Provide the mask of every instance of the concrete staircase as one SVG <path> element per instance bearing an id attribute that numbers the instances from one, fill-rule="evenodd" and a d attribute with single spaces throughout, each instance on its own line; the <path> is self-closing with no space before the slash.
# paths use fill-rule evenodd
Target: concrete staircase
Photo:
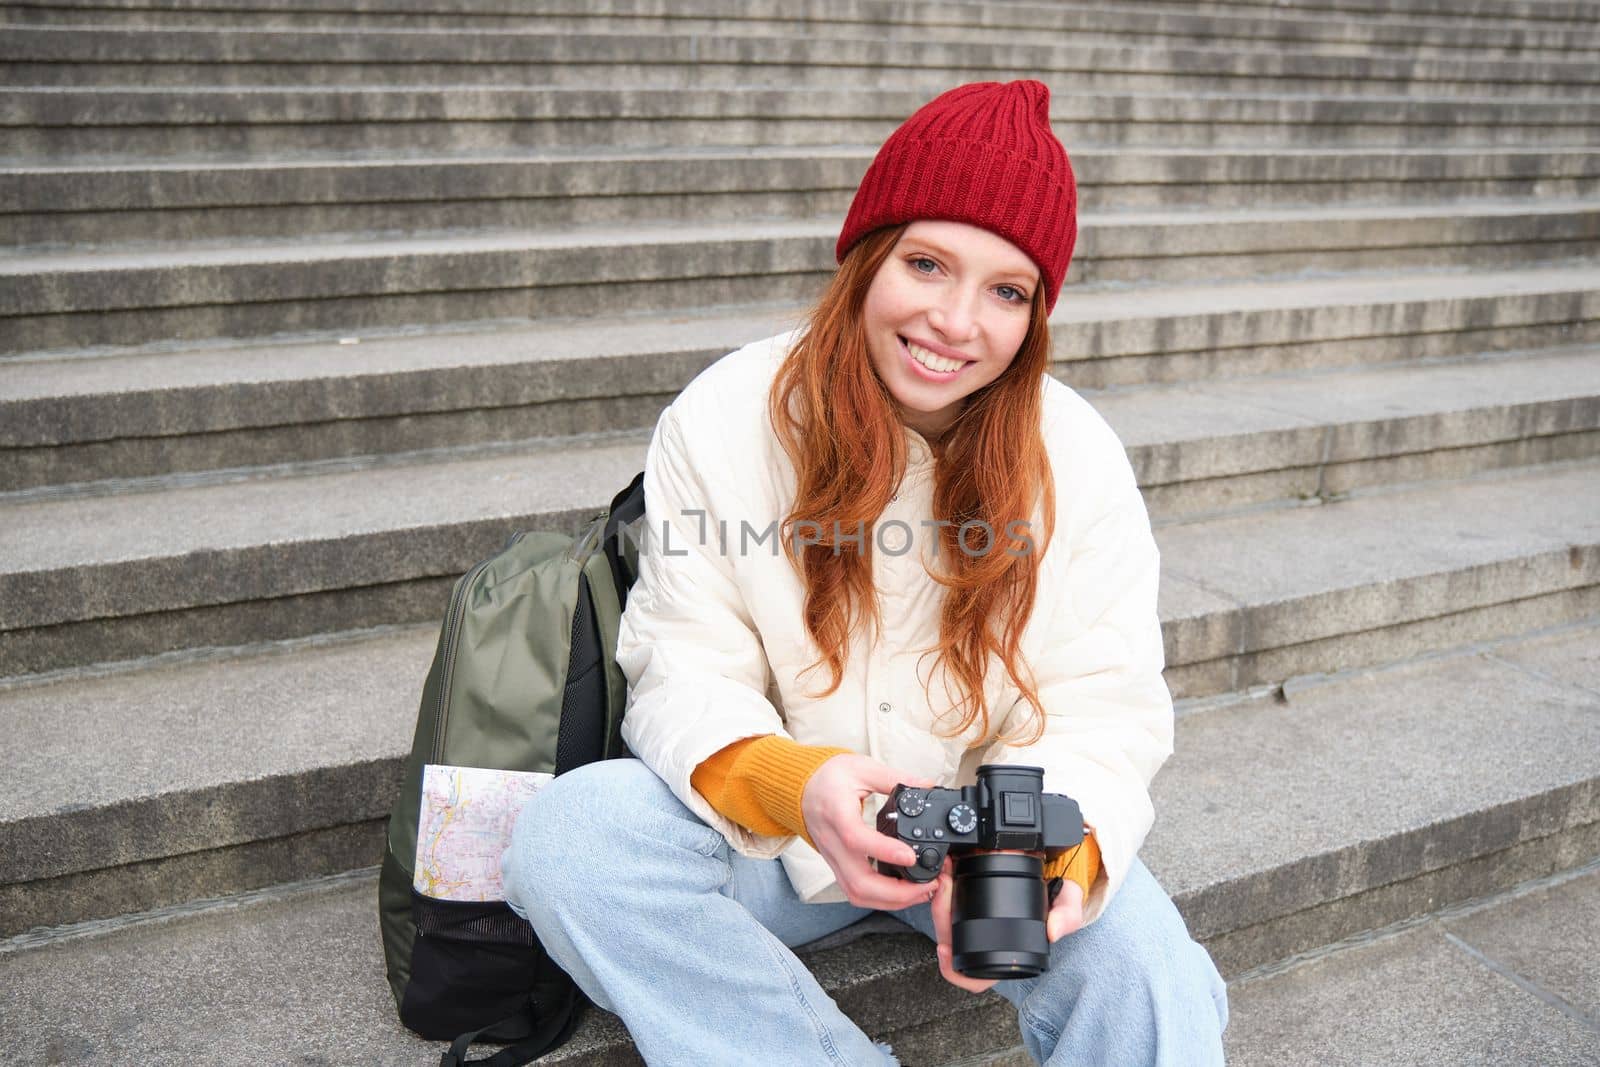
<path id="1" fill-rule="evenodd" d="M 1193 3 L 640 0 L 0 0 L 0 721 L 11 784 L 0 797 L 0 1034 L 30 1062 L 143 1064 L 184 1053 L 226 1063 L 425 1064 L 439 1052 L 395 1023 L 377 947 L 374 863 L 449 584 L 517 527 L 573 529 L 638 469 L 655 415 L 696 372 L 732 347 L 790 326 L 832 267 L 832 238 L 877 142 L 930 95 L 966 80 L 1040 76 L 1081 181 L 1083 235 L 1055 317 L 1055 374 L 1086 393 L 1124 438 L 1159 529 L 1168 679 L 1181 703 L 1177 754 L 1156 782 L 1159 822 L 1143 854 L 1238 990 L 1229 1051 L 1238 1062 L 1297 1063 L 1291 1020 L 1357 1028 L 1299 957 L 1334 954 L 1345 993 L 1374 950 L 1339 946 L 1589 870 L 1600 841 L 1600 9 L 1574 0 L 1219 0 Z M 911 1064 L 1020 1064 L 1012 1009 L 943 984 L 918 938 L 895 934 L 814 950 L 809 959 L 843 1007 Z M 1600 1057 L 1600 1009 L 1523 971 L 1482 1041 L 1566 1004 L 1537 1063 Z M 1456 969 L 1480 967 L 1469 920 L 1437 944 L 1398 934 L 1381 948 L 1422 1004 L 1441 951 Z M 637 1063 L 617 1020 L 595 1012 L 552 1063 Z M 1368 1047 L 1307 1053 L 1304 1062 L 1429 1062 Z M 1396 1029 L 1446 1028 L 1424 1010 Z"/>

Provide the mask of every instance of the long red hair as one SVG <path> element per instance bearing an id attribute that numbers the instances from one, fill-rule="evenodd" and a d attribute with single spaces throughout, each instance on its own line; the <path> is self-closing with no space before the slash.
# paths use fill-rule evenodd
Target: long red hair
<path id="1" fill-rule="evenodd" d="M 805 626 L 822 654 L 809 670 L 826 664 L 833 678 L 824 697 L 841 685 L 853 629 L 868 622 L 878 636 L 881 624 L 871 573 L 872 536 L 851 539 L 861 528 L 871 531 L 899 483 L 907 461 L 903 425 L 893 397 L 873 367 L 861 317 L 866 292 L 908 224 L 877 229 L 854 244 L 808 316 L 805 328 L 786 356 L 769 393 L 769 418 L 797 474 L 796 499 L 781 528 L 785 550 L 805 586 Z M 933 518 L 950 524 L 938 527 L 945 573 L 930 576 L 945 588 L 936 654 L 960 689 L 946 734 L 953 737 L 979 722 L 982 737 L 989 736 L 991 711 L 982 688 L 990 655 L 997 655 L 1034 714 L 1028 742 L 1043 734 L 1044 710 L 1019 646 L 1034 606 L 1040 560 L 1055 530 L 1053 477 L 1041 429 L 1042 377 L 1048 370 L 1051 350 L 1045 302 L 1036 286 L 1026 335 L 1011 365 L 997 379 L 970 395 L 954 423 L 933 446 L 935 469 Z M 995 534 L 984 552 L 969 535 L 965 551 L 958 542 L 963 524 L 979 521 Z M 1032 530 L 1036 504 L 1043 515 L 1044 531 Z M 1012 536 L 1021 522 L 1027 537 Z"/>

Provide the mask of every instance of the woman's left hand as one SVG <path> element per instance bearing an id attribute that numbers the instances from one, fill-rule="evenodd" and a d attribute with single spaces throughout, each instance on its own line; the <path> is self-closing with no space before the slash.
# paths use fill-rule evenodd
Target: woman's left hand
<path id="1" fill-rule="evenodd" d="M 1048 911 L 1046 918 L 1047 939 L 1052 943 L 1082 928 L 1084 907 L 1084 891 L 1078 883 L 1067 878 L 1063 883 Z"/>
<path id="2" fill-rule="evenodd" d="M 930 906 L 936 935 L 936 954 L 942 976 L 951 984 L 974 993 L 986 991 L 996 984 L 996 980 L 974 979 L 961 974 L 953 968 L 952 942 L 953 861 L 948 858 L 936 882 L 936 891 Z M 1046 914 L 1046 931 L 1048 940 L 1052 943 L 1082 928 L 1084 896 L 1081 885 L 1066 879 Z"/>

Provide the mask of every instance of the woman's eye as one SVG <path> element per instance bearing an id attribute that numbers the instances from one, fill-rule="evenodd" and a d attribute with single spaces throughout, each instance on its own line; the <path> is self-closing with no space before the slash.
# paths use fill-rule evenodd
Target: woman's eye
<path id="1" fill-rule="evenodd" d="M 930 258 L 918 256 L 919 257 L 912 257 L 909 261 L 915 270 L 921 273 L 927 274 L 937 269 L 937 263 Z M 927 269 L 923 268 L 925 264 Z"/>
<path id="2" fill-rule="evenodd" d="M 1028 298 L 1026 293 L 1016 287 L 1008 285 L 1001 285 L 997 290 L 1005 301 L 1012 302 L 1026 302 Z"/>

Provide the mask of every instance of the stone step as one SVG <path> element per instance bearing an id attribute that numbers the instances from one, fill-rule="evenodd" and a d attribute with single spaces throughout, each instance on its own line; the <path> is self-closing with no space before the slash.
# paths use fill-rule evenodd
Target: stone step
<path id="1" fill-rule="evenodd" d="M 210 164 L 21 166 L 0 168 L 0 199 L 13 207 L 1 242 L 9 246 L 105 244 L 139 241 L 301 237 L 326 233 L 420 234 L 468 229 L 538 228 L 700 218 L 734 221 L 843 215 L 876 148 L 690 150 L 670 149 L 557 156 L 532 154 L 487 159 L 408 159 Z M 1297 149 L 1196 151 L 1082 148 L 1071 153 L 1082 209 L 1087 215 L 1129 209 L 1301 207 L 1345 203 L 1443 203 L 1462 199 L 1592 199 L 1600 189 L 1600 149 Z"/>
<path id="2" fill-rule="evenodd" d="M 1166 560 L 1162 605 L 1169 683 L 1178 697 L 1197 697 L 1271 684 L 1299 675 L 1342 670 L 1422 654 L 1465 641 L 1484 640 L 1593 615 L 1600 604 L 1600 497 L 1593 492 L 1600 466 L 1588 461 L 1503 477 L 1488 476 L 1361 495 L 1337 504 L 1220 517 L 1159 527 L 1157 539 Z M 1575 499 L 1546 503 L 1540 494 L 1568 493 Z"/>
<path id="3" fill-rule="evenodd" d="M 1104 12 L 1070 20 L 1083 26 L 1042 27 L 1037 20 L 1011 27 L 970 24 L 903 24 L 815 19 L 772 21 L 722 17 L 542 16 L 463 20 L 450 17 L 402 27 L 353 20 L 335 21 L 315 17 L 277 25 L 229 25 L 215 23 L 216 12 L 199 12 L 175 25 L 127 25 L 116 19 L 83 21 L 0 15 L 0 21 L 16 32 L 100 35 L 162 33 L 215 35 L 320 34 L 465 34 L 609 36 L 649 35 L 659 40 L 675 39 L 727 41 L 826 37 L 838 43 L 936 47 L 963 44 L 985 50 L 1041 45 L 1041 34 L 1059 45 L 1118 49 L 1141 48 L 1216 51 L 1244 57 L 1289 54 L 1313 56 L 1325 62 L 1340 57 L 1362 61 L 1375 57 L 1410 64 L 1432 61 L 1454 63 L 1477 59 L 1493 64 L 1578 63 L 1600 38 L 1576 27 L 1565 33 L 1511 28 L 1490 32 L 1410 25 L 1268 21 L 1159 12 L 1131 23 L 1124 14 Z M 18 61 L 33 64 L 38 79 L 53 78 L 50 59 L 32 54 Z M 92 59 L 107 72 L 124 61 L 112 52 Z M 5 72 L 17 84 L 70 84 L 62 82 L 16 78 L 16 72 Z M 227 79 L 238 76 L 212 66 L 198 68 Z M 275 79 L 275 72 L 262 65 L 251 75 Z M 143 67 L 146 77 L 165 77 L 169 71 Z M 329 67 L 329 76 L 340 76 L 346 68 Z"/>
<path id="4" fill-rule="evenodd" d="M 7 505 L 8 548 L 0 585 L 0 677 L 210 645 L 232 645 L 439 618 L 452 583 L 474 563 L 499 549 L 514 529 L 577 530 L 642 468 L 647 438 L 637 434 L 617 439 L 565 441 L 443 462 L 404 461 L 355 471 L 263 478 L 151 492 Z M 11 599 L 13 590 L 22 593 L 30 606 Z"/>
<path id="5" fill-rule="evenodd" d="M 1198 0 L 1192 5 L 1196 10 L 1249 12 L 1292 11 L 1322 14 L 1326 17 L 1441 18 L 1451 21 L 1480 21 L 1525 20 L 1537 23 L 1567 22 L 1586 26 L 1595 24 L 1596 14 L 1592 6 L 1581 0 L 1467 0 L 1463 4 L 1449 0 L 1292 0 Z"/>
<path id="6" fill-rule="evenodd" d="M 37 779 L 3 804 L 7 856 L 24 864 L 0 883 L 1 938 L 35 927 L 113 916 L 375 864 L 382 858 L 382 820 L 400 785 L 400 761 L 410 745 L 422 685 L 437 639 L 436 624 L 351 637 L 325 637 L 113 672 L 39 686 L 0 689 L 0 719 L 28 731 L 27 775 Z"/>
<path id="7" fill-rule="evenodd" d="M 1293 311 L 1332 316 L 1342 294 L 1324 282 L 1280 287 L 1277 307 L 1237 306 L 1238 289 L 1168 290 L 1142 295 L 1139 319 L 1125 320 L 1126 308 L 1069 292 L 1053 321 L 1057 376 L 1079 387 L 1103 377 L 1108 365 L 1180 361 L 1178 333 L 1202 327 L 1181 315 L 1187 306 L 1208 305 L 1205 316 L 1240 329 L 1258 348 L 1223 345 L 1217 335 L 1176 386 L 1099 394 L 1093 399 L 1124 437 L 1156 515 L 1172 515 L 1256 502 L 1341 493 L 1360 486 L 1588 455 L 1600 364 L 1600 277 L 1554 271 L 1532 278 L 1521 274 L 1389 277 L 1380 300 L 1349 307 L 1343 326 L 1369 346 L 1382 339 L 1388 359 L 1415 365 L 1360 371 L 1267 362 L 1274 324 Z M 707 364 L 742 344 L 799 325 L 800 310 L 759 315 L 710 315 L 633 323 L 540 325 L 514 331 L 111 356 L 17 361 L 0 385 L 0 486 L 10 504 L 68 494 L 236 479 L 264 466 L 373 462 L 361 458 L 429 450 L 497 447 L 544 438 L 649 430 L 662 407 Z M 1487 360 L 1486 340 L 1526 340 L 1539 333 L 1565 333 L 1568 348 L 1516 352 L 1516 358 Z M 1154 331 L 1168 339 L 1158 358 L 1126 355 L 1131 336 Z M 1407 307 L 1453 310 L 1453 323 L 1436 314 L 1445 333 L 1422 333 Z M 1305 329 L 1294 337 L 1307 351 L 1327 353 L 1339 343 L 1326 331 Z M 1474 361 L 1437 367 L 1443 338 Z M 1513 327 L 1543 306 L 1557 325 Z M 1229 380 L 1230 372 L 1299 375 L 1258 381 Z M 1575 305 L 1592 309 L 1585 321 L 1560 318 Z"/>
<path id="8" fill-rule="evenodd" d="M 634 33 L 366 31 L 241 31 L 185 28 L 11 27 L 0 38 L 0 85 L 85 87 L 527 85 L 694 89 L 727 88 L 887 88 L 931 94 L 960 82 L 1028 76 L 1071 83 L 1076 91 L 1325 93 L 1339 95 L 1497 96 L 1506 99 L 1573 98 L 1600 89 L 1600 75 L 1591 61 L 1327 55 L 1302 50 L 1240 51 L 1235 48 L 1064 40 L 1057 42 L 896 41 L 861 37 L 680 35 Z"/>
<path id="9" fill-rule="evenodd" d="M 529 319 L 590 315 L 599 296 L 632 313 L 801 301 L 814 297 L 832 271 L 840 218 L 495 232 L 443 236 L 226 244 L 173 244 L 62 251 L 15 250 L 0 257 L 1 354 L 120 344 Z M 1438 205 L 1357 205 L 1227 211 L 1123 212 L 1084 217 L 1067 283 L 1113 286 L 1417 268 L 1476 268 L 1583 262 L 1600 248 L 1600 209 L 1593 200 L 1466 203 Z"/>
<path id="10" fill-rule="evenodd" d="M 18 359 L 0 385 L 0 426 L 14 427 L 4 444 L 25 447 L 250 430 L 344 419 L 351 443 L 289 450 L 258 436 L 252 462 L 263 463 L 491 440 L 504 432 L 446 432 L 438 419 L 454 410 L 521 406 L 526 431 L 512 436 L 589 432 L 626 425 L 620 413 L 540 424 L 537 405 L 678 390 L 704 363 L 747 342 L 798 325 L 804 308 L 792 306 L 764 311 L 708 311 L 673 316 L 538 322 L 495 331 L 396 335 L 364 328 L 351 338 L 330 335 L 292 343 L 186 347 L 167 344 L 109 347 L 92 360 L 75 350 L 58 359 Z M 1077 389 L 1220 379 L 1600 342 L 1600 268 L 1584 265 L 1461 273 L 1425 273 L 1111 290 L 1065 288 L 1052 320 L 1057 374 Z M 198 469 L 232 460 L 186 461 L 172 451 L 141 466 L 68 465 L 40 484 Z M 406 413 L 435 418 L 429 433 L 385 445 L 361 429 L 367 422 Z"/>
<path id="11" fill-rule="evenodd" d="M 1592 265 L 1502 271 L 1369 275 L 1168 287 L 1064 290 L 1052 321 L 1060 324 L 1070 355 L 1055 368 L 1068 383 L 1085 390 L 1152 383 L 1175 383 L 1429 359 L 1443 359 L 1488 352 L 1587 343 L 1596 333 L 1593 297 L 1588 295 L 1600 278 Z"/>
<path id="12" fill-rule="evenodd" d="M 12 1043 L 45 1062 L 135 1067 L 155 1053 L 202 1047 L 215 1062 L 318 1062 L 386 1067 L 434 1067 L 446 1044 L 421 1040 L 399 1026 L 385 979 L 375 917 L 376 883 L 365 874 L 236 897 L 202 908 L 168 912 L 112 929 L 34 947 L 0 950 L 0 974 L 49 958 L 52 975 L 82 979 L 88 953 L 104 952 L 117 968 L 116 987 L 73 1021 L 44 998 L 56 988 L 51 977 L 0 992 L 7 1014 L 32 1030 Z M 931 954 L 918 934 L 864 937 L 845 946 L 805 950 L 800 954 L 839 1006 L 875 1036 L 888 1040 L 905 1065 L 932 1065 L 1015 1038 L 1015 1013 L 996 996 L 976 998 L 951 986 L 925 965 Z M 590 1009 L 568 1044 L 538 1062 L 571 1067 L 641 1067 L 642 1062 L 617 1017 Z M 197 1016 L 203 999 L 191 995 L 203 972 L 227 961 L 227 987 L 204 999 L 206 1021 Z M 121 997 L 122 981 L 148 982 L 139 1011 Z M 157 957 L 167 961 L 158 973 L 148 969 Z M 294 967 L 294 981 L 285 981 L 285 967 Z M 202 1033 L 206 1025 L 219 1025 L 220 1033 Z M 156 954 L 138 957 L 140 946 Z"/>
<path id="13" fill-rule="evenodd" d="M 1485 55 L 1553 58 L 1591 49 L 1598 34 L 1590 22 L 1471 17 L 1458 7 L 1445 17 L 1382 9 L 1330 16 L 1327 11 L 1299 10 L 1284 5 L 1122 4 L 907 3 L 756 0 L 686 0 L 667 9 L 630 3 L 542 3 L 536 13 L 491 2 L 390 5 L 311 4 L 247 5 L 148 5 L 119 3 L 55 3 L 24 0 L 0 5 L 0 18 L 17 25 L 84 24 L 145 27 L 532 29 L 571 32 L 715 33 L 721 36 L 821 31 L 889 39 L 988 41 L 1037 40 L 1040 33 L 1060 33 L 1090 44 L 1122 39 L 1186 44 L 1215 39 L 1236 47 L 1305 47 L 1363 55 L 1376 51 L 1397 51 L 1414 56 L 1469 50 Z"/>
<path id="14" fill-rule="evenodd" d="M 0 676 L 42 672 L 205 645 L 227 645 L 436 618 L 450 582 L 519 527 L 575 529 L 636 473 L 644 458 L 642 437 L 527 446 L 438 463 L 403 457 L 363 470 L 241 480 L 139 493 L 18 502 L 7 507 L 10 549 L 0 574 Z M 1500 633 L 1501 616 L 1565 617 L 1587 596 L 1599 560 L 1588 539 L 1599 509 L 1584 481 L 1595 477 L 1592 463 L 1550 472 L 1350 501 L 1336 508 L 1305 508 L 1165 527 L 1161 539 L 1205 560 L 1168 581 L 1169 659 L 1182 692 L 1217 693 L 1266 677 L 1328 668 L 1329 658 L 1368 655 L 1375 639 L 1426 643 L 1453 626 Z M 1353 538 L 1352 546 L 1394 536 L 1395 516 L 1378 519 L 1395 500 L 1426 501 L 1390 562 L 1399 576 L 1363 574 L 1350 549 L 1329 538 Z M 1481 537 L 1456 528 L 1474 519 L 1454 512 L 1454 499 L 1484 501 L 1473 513 L 1511 507 L 1524 520 L 1552 507 L 1571 520 L 1503 530 L 1487 517 Z M 1295 580 L 1331 582 L 1273 611 L 1259 603 L 1272 568 L 1292 566 Z M 1251 544 L 1252 560 L 1239 566 L 1239 595 L 1218 599 L 1215 554 Z M 1324 464 L 1329 477 L 1377 476 L 1371 468 L 1428 467 L 1427 458 Z M 1261 443 L 1282 430 L 1241 437 L 1231 458 L 1245 466 L 1254 447 L 1257 467 L 1279 462 Z M 1197 467 L 1217 469 L 1229 450 L 1208 441 L 1195 449 Z M 1325 433 L 1356 448 L 1373 431 L 1354 422 Z M 1409 589 L 1392 617 L 1373 581 Z M 1274 478 L 1264 474 L 1218 478 L 1235 492 Z M 1535 457 L 1540 444 L 1508 444 L 1504 463 Z M 1576 428 L 1548 446 L 1583 450 L 1588 433 Z M 1307 563 L 1305 546 L 1290 537 L 1325 545 L 1333 558 Z M 1571 400 L 1568 423 L 1583 424 L 1589 403 Z M 1430 535 L 1452 546 L 1443 556 L 1421 550 Z M 1560 499 L 1524 501 L 1540 485 Z M 1516 414 L 1481 416 L 1486 423 L 1516 423 Z M 1430 461 L 1447 468 L 1459 459 L 1446 455 Z M 1152 448 L 1149 463 L 1158 468 L 1164 453 Z M 1262 419 L 1294 421 L 1279 411 Z M 1561 425 L 1559 402 L 1548 420 Z"/>
<path id="15" fill-rule="evenodd" d="M 0 492 L 119 479 L 237 478 L 238 468 L 337 461 L 341 458 L 483 446 L 620 431 L 648 432 L 665 404 L 705 366 L 746 343 L 793 328 L 802 320 L 802 308 L 777 311 L 666 316 L 636 320 L 543 322 L 515 330 L 366 339 L 355 345 L 330 342 L 16 362 L 0 386 Z"/>
<path id="16" fill-rule="evenodd" d="M 13 88 L 0 98 L 0 164 L 116 158 L 126 161 L 158 159 L 257 160 L 266 157 L 324 158 L 358 152 L 470 155 L 518 149 L 582 149 L 597 145 L 634 147 L 876 144 L 928 98 L 928 93 L 890 90 L 705 90 L 488 87 L 457 88 L 65 89 Z M 1063 143 L 1071 146 L 1208 147 L 1316 146 L 1399 147 L 1590 146 L 1600 143 L 1600 101 L 1502 100 L 1489 97 L 1353 96 L 1246 94 L 1076 92 L 1071 81 L 1057 77 L 1051 115 Z"/>
<path id="17" fill-rule="evenodd" d="M 1592 612 L 1576 624 L 1400 662 L 1411 650 L 1395 646 L 1382 668 L 1292 679 L 1278 688 L 1181 706 L 1175 752 L 1153 787 L 1157 826 L 1142 854 L 1228 978 L 1398 921 L 1573 867 L 1600 855 L 1600 615 Z"/>
<path id="18" fill-rule="evenodd" d="M 1283 981 L 1261 981 L 1258 968 L 1316 947 L 1580 865 L 1600 850 L 1600 616 L 1577 626 L 1206 707 L 1181 707 L 1175 755 L 1155 782 L 1158 821 L 1142 854 L 1227 976 L 1246 975 L 1236 990 L 1230 1052 L 1270 1047 Z M 0 1002 L 27 1059 L 132 1063 L 204 1049 L 211 1060 L 291 1058 L 313 1034 L 337 1062 L 422 1064 L 440 1048 L 409 1037 L 395 1021 L 375 932 L 375 884 L 369 870 L 116 922 L 37 931 L 0 943 Z M 877 932 L 844 945 L 825 943 L 803 953 L 830 992 L 869 1033 L 892 1041 L 907 1063 L 939 1064 L 1016 1044 L 1014 1015 L 993 996 L 971 999 L 939 981 L 927 944 L 918 935 Z M 47 710 L 110 742 L 102 779 L 139 798 L 116 814 L 95 786 L 70 795 L 95 794 L 103 821 L 133 823 L 163 804 L 191 828 L 226 821 L 244 793 L 266 791 L 234 778 L 201 807 L 173 783 L 197 780 L 242 750 L 216 706 L 177 675 L 205 670 L 191 665 L 161 684 L 150 673 L 100 681 L 111 706 L 180 735 L 198 758 L 181 759 L 152 736 L 148 749 L 169 775 L 125 751 L 82 682 L 78 705 Z M 270 712 L 251 714 L 252 729 L 275 723 L 261 751 L 284 761 L 282 738 L 303 722 L 311 732 L 294 746 L 310 753 L 343 746 L 349 710 L 391 699 L 397 706 L 383 731 L 391 766 L 409 734 L 411 694 L 393 683 L 394 665 L 359 643 L 277 658 L 308 661 L 290 689 L 252 660 L 215 679 L 263 697 Z M 21 771 L 50 787 L 93 746 L 59 741 L 66 729 L 43 735 L 8 695 L 1 714 L 24 724 Z M 591 1011 L 572 1043 L 549 1062 L 590 1065 L 637 1063 L 615 1018 Z M 341 792 L 325 781 L 295 798 L 327 806 L 334 795 L 358 798 L 378 818 L 389 800 L 365 780 Z M 1466 912 L 1449 926 L 1460 938 L 1517 944 L 1514 932 Z M 366 681 L 356 702 L 340 704 L 327 687 L 330 662 L 342 656 L 344 671 Z M 147 908 L 182 893 L 185 882 L 177 865 L 146 883 Z M 1393 999 L 1397 988 L 1344 967 L 1356 993 Z M 223 959 L 231 977 L 212 998 L 188 994 Z M 345 852 L 347 864 L 374 859 L 380 831 L 371 821 L 367 853 Z M 116 882 L 123 906 L 139 906 L 127 873 Z M 101 995 L 79 1004 L 70 994 L 92 977 Z M 7 829 L 15 839 L 17 795 L 7 794 Z M 284 863 L 284 873 L 315 874 L 314 862 Z M 1518 730 L 1505 731 L 1507 706 L 1516 708 Z M 892 921 L 875 920 L 862 929 L 893 930 Z M 1580 985 L 1563 987 L 1585 1004 Z"/>
<path id="19" fill-rule="evenodd" d="M 1600 456 L 1600 346 L 1583 346 L 1569 350 L 1449 364 L 1408 365 L 1362 371 L 1148 388 L 1089 396 L 1126 445 L 1152 517 L 1169 522 L 1291 500 L 1336 499 L 1361 490 L 1471 475 L 1481 472 Z"/>
<path id="20" fill-rule="evenodd" d="M 1284 968 L 1242 979 L 1229 987 L 1233 1019 L 1226 1037 L 1229 1062 L 1238 1067 L 1294 1067 L 1359 1062 L 1366 1065 L 1484 1062 L 1486 1049 L 1510 1062 L 1578 1066 L 1600 1062 L 1600 980 L 1600 869 L 1590 865 L 1440 913 L 1423 922 L 1400 924 Z M 1360 1038 L 1352 1040 L 1350 1020 L 1362 1019 Z"/>

